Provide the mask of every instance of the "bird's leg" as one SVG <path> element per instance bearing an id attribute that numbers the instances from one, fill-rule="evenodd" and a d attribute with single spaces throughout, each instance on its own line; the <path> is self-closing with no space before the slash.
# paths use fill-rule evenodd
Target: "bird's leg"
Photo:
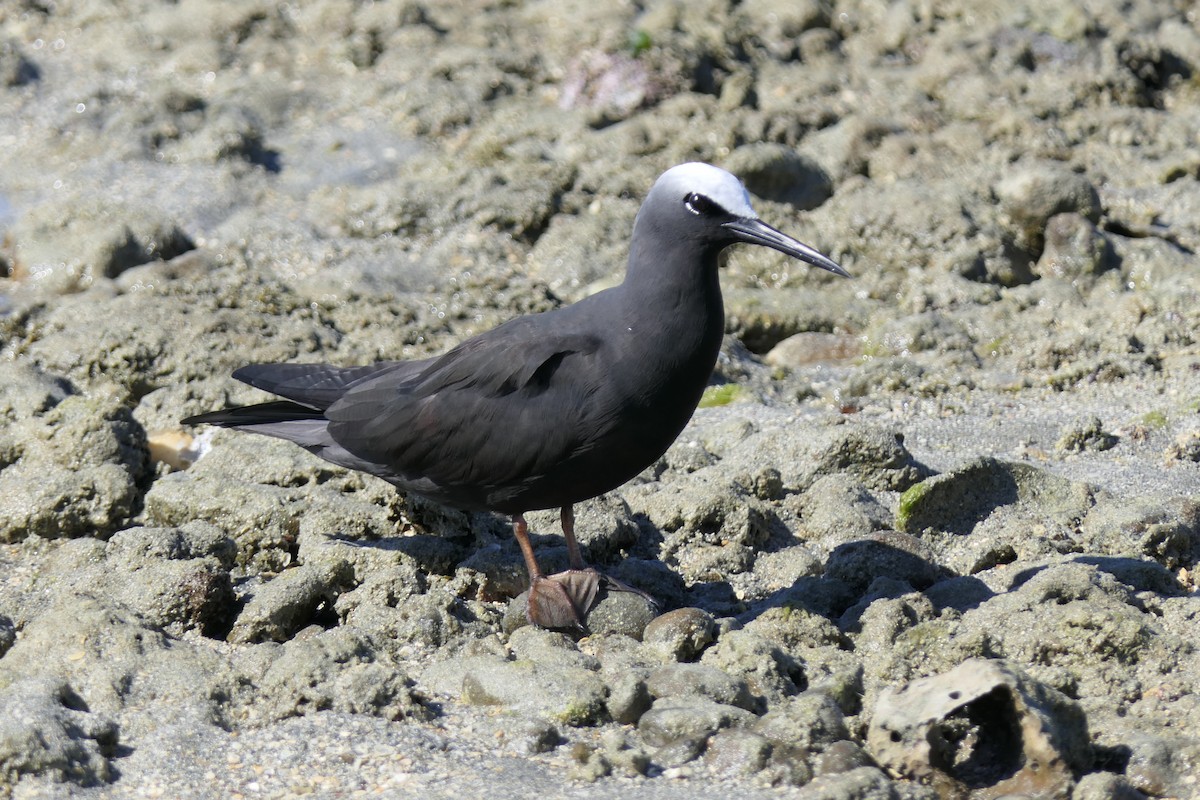
<path id="1" fill-rule="evenodd" d="M 585 570 L 586 566 L 582 558 L 579 546 L 574 534 L 574 519 L 573 506 L 568 505 L 562 507 L 560 513 L 561 525 L 568 552 L 569 567 L 573 570 Z"/>
<path id="2" fill-rule="evenodd" d="M 565 572 L 548 578 L 544 576 L 534 554 L 528 533 L 528 524 L 521 513 L 513 516 L 514 534 L 523 555 L 530 581 L 527 603 L 527 617 L 530 622 L 541 627 L 550 628 L 583 627 L 583 619 L 576 598 L 579 594 L 574 581 L 564 580 Z M 586 606 L 582 606 L 585 612 L 594 600 L 595 590 L 591 591 Z"/>

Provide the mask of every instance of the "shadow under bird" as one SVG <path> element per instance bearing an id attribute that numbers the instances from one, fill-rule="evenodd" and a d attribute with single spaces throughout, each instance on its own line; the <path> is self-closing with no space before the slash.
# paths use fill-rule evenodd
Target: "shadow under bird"
<path id="1" fill-rule="evenodd" d="M 287 399 L 203 414 L 183 420 L 185 424 L 206 423 L 286 439 L 333 463 L 378 476 L 396 487 L 454 507 L 508 513 L 529 574 L 528 619 L 548 628 L 581 626 L 600 589 L 635 591 L 585 566 L 573 530 L 573 505 L 621 486 L 663 455 L 693 415 L 715 366 L 725 328 L 718 274 L 718 254 L 733 243 L 763 245 L 844 277 L 848 273 L 826 256 L 758 219 L 744 187 L 732 174 L 708 164 L 688 163 L 667 170 L 653 185 L 635 220 L 624 282 L 564 308 L 517 318 L 467 340 L 439 357 L 348 367 L 320 364 L 255 364 L 235 370 L 233 378 Z M 533 553 L 524 512 L 559 507 L 570 569 L 545 577 Z"/>

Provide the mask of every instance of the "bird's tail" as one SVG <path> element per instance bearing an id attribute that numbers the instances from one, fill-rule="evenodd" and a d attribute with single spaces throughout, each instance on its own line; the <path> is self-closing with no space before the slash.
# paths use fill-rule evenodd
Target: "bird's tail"
<path id="1" fill-rule="evenodd" d="M 192 416 L 181 420 L 182 424 L 188 425 L 209 424 L 222 427 L 245 428 L 267 424 L 311 420 L 324 420 L 323 414 L 321 410 L 290 401 L 273 401 L 249 406 L 233 407 Z"/>

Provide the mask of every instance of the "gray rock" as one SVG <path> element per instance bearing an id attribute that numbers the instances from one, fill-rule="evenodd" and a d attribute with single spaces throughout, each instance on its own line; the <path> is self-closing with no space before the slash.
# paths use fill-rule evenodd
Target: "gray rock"
<path id="1" fill-rule="evenodd" d="M 332 604 L 338 593 L 349 581 L 351 575 L 347 569 L 328 572 L 306 564 L 286 571 L 255 589 L 234 623 L 227 639 L 234 643 L 251 643 L 271 640 L 283 641 L 311 622 L 314 613 L 322 603 Z"/>
<path id="2" fill-rule="evenodd" d="M 609 591 L 604 598 L 586 614 L 585 625 L 591 634 L 619 634 L 638 639 L 642 638 L 647 625 L 654 619 L 658 609 L 656 605 L 645 597 L 633 592 L 619 591 Z"/>
<path id="3" fill-rule="evenodd" d="M 256 670 L 244 675 L 244 680 L 255 688 L 253 695 L 243 697 L 247 718 L 260 723 L 329 710 L 360 714 L 370 714 L 393 720 L 411 717 L 422 719 L 430 715 L 411 689 L 408 677 L 400 667 L 383 656 L 369 639 L 350 628 L 340 627 L 290 641 L 274 651 L 276 657 L 260 676 Z"/>
<path id="4" fill-rule="evenodd" d="M 1200 503 L 1185 497 L 1150 497 L 1133 499 L 1102 496 L 1080 525 L 1080 534 L 1085 538 L 1087 550 L 1112 555 L 1118 555 L 1132 552 L 1153 559 L 1169 570 L 1176 570 L 1200 560 Z"/>
<path id="5" fill-rule="evenodd" d="M 685 736 L 666 743 L 655 750 L 653 756 L 653 762 L 660 767 L 667 768 L 679 767 L 700 757 L 706 750 L 708 738 L 707 734 L 692 736 Z"/>
<path id="6" fill-rule="evenodd" d="M 115 203 L 110 199 L 84 195 L 74 197 L 69 213 L 64 213 L 61 206 L 49 204 L 36 207 L 21 219 L 12 234 L 17 244 L 17 257 L 28 272 L 43 284 L 65 294 L 89 287 L 97 280 L 115 277 L 126 269 L 158 259 L 168 260 L 195 248 L 195 244 L 176 221 L 161 209 L 143 204 Z"/>
<path id="7" fill-rule="evenodd" d="M 586 640 L 586 650 L 600 660 L 601 673 L 608 688 L 608 697 L 606 703 L 610 717 L 619 724 L 634 724 L 650 706 L 652 699 L 646 685 L 648 678 L 658 661 L 645 651 L 635 638 L 619 634 L 589 636 Z"/>
<path id="8" fill-rule="evenodd" d="M 884 577 L 905 582 L 914 588 L 924 589 L 936 582 L 943 575 L 933 550 L 916 537 L 895 531 L 880 531 L 857 540 L 838 545 L 831 553 L 826 563 L 826 575 L 851 587 L 852 591 L 864 592 L 876 578 Z"/>
<path id="9" fill-rule="evenodd" d="M 617 773 L 632 776 L 644 776 L 651 764 L 650 756 L 641 745 L 637 737 L 621 729 L 609 729 L 602 731 L 600 737 L 601 753 Z"/>
<path id="10" fill-rule="evenodd" d="M 1200 429 L 1184 430 L 1178 434 L 1175 440 L 1165 451 L 1165 457 L 1167 461 L 1176 461 L 1200 463 Z"/>
<path id="11" fill-rule="evenodd" d="M 801 693 L 779 704 L 756 722 L 752 729 L 757 733 L 767 738 L 811 755 L 822 752 L 836 743 L 851 738 L 844 714 L 835 700 L 826 692 L 809 690 Z"/>
<path id="12" fill-rule="evenodd" d="M 723 166 L 743 180 L 748 190 L 759 197 L 789 204 L 801 210 L 815 209 L 832 195 L 831 179 L 815 161 L 783 145 L 761 142 L 738 147 L 724 162 Z"/>
<path id="13" fill-rule="evenodd" d="M 526 626 L 512 633 L 509 638 L 509 647 L 515 659 L 535 662 L 548 668 L 559 667 L 577 668 L 595 672 L 601 667 L 598 659 L 580 651 L 576 643 L 562 633 L 543 629 L 533 626 Z"/>
<path id="14" fill-rule="evenodd" d="M 521 756 L 530 756 L 553 751 L 563 740 L 556 727 L 546 720 L 535 717 L 512 715 L 499 715 L 492 720 L 495 727 L 495 738 L 501 745 Z"/>
<path id="15" fill-rule="evenodd" d="M 401 572 L 397 574 L 375 573 L 353 590 L 339 595 L 332 605 L 344 622 L 370 634 L 390 648 L 413 646 L 428 648 L 442 647 L 456 640 L 464 631 L 462 603 L 458 598 L 442 590 L 432 590 L 426 593 L 415 593 L 407 576 Z"/>
<path id="16" fill-rule="evenodd" d="M 830 363 L 843 363 L 862 356 L 863 342 L 859 337 L 842 334 L 815 332 L 800 332 L 779 341 L 763 357 L 765 362 L 771 366 L 795 369 L 813 364 Z"/>
<path id="17" fill-rule="evenodd" d="M 874 531 L 888 530 L 892 524 L 891 514 L 867 489 L 859 479 L 844 473 L 835 473 L 817 478 L 796 500 L 797 509 L 802 515 L 804 529 L 813 537 L 827 537 L 842 541 L 848 541 L 865 536 Z"/>
<path id="18" fill-rule="evenodd" d="M 684 570 L 685 578 L 703 574 L 708 568 L 693 555 L 697 544 L 750 555 L 750 549 L 765 542 L 771 534 L 773 516 L 764 503 L 751 495 L 728 477 L 709 468 L 692 474 L 686 481 L 677 482 L 677 490 L 669 494 L 660 492 L 652 484 L 631 488 L 631 494 L 637 497 L 651 523 L 666 535 L 664 557 L 679 552 L 696 562 L 691 570 Z"/>
<path id="19" fill-rule="evenodd" d="M 1041 250 L 1047 223 L 1054 215 L 1066 212 L 1075 212 L 1093 222 L 1098 221 L 1101 208 L 1097 191 L 1087 177 L 1072 170 L 1061 162 L 1044 162 L 1023 164 L 1009 170 L 993 188 L 1014 232 L 1022 242 L 1035 252 Z"/>
<path id="20" fill-rule="evenodd" d="M 652 672 L 645 682 L 650 695 L 655 699 L 672 698 L 703 697 L 723 704 L 736 706 L 754 712 L 758 710 L 759 703 L 751 696 L 746 682 L 732 677 L 716 668 L 702 664 L 685 663 L 667 665 Z"/>
<path id="21" fill-rule="evenodd" d="M 903 787 L 892 781 L 878 768 L 871 766 L 864 766 L 844 772 L 818 776 L 805 786 L 800 796 L 805 800 L 836 800 L 847 797 L 862 798 L 862 800 L 896 800 L 915 796 L 927 800 L 931 800 L 938 796 L 931 791 L 923 792 L 918 788 Z"/>
<path id="22" fill-rule="evenodd" d="M 878 642 L 894 641 L 898 636 L 923 622 L 933 621 L 937 616 L 933 604 L 924 594 L 917 592 L 906 582 L 879 577 L 873 582 L 860 602 L 849 609 L 839 620 L 839 625 L 845 631 L 862 633 L 859 641 Z"/>
<path id="23" fill-rule="evenodd" d="M 769 706 L 799 692 L 805 683 L 803 666 L 776 644 L 757 633 L 746 630 L 734 630 L 722 635 L 716 644 L 704 653 L 700 663 L 713 666 L 733 676 L 744 678 L 753 696 L 766 702 Z"/>
<path id="24" fill-rule="evenodd" d="M 808 477 L 797 482 L 800 488 L 808 488 L 819 476 L 844 472 L 853 476 L 869 489 L 903 491 L 925 476 L 925 470 L 916 463 L 904 445 L 904 437 L 900 432 L 870 425 L 847 424 L 835 427 L 821 433 L 803 465 Z"/>
<path id="25" fill-rule="evenodd" d="M 123 741 L 134 741 L 167 723 L 186 719 L 202 725 L 220 721 L 236 685 L 228 661 L 209 646 L 173 638 L 146 624 L 138 614 L 92 591 L 63 587 L 50 603 L 24 605 L 19 638 L 0 662 L 0 687 L 34 674 L 66 682 L 83 699 L 91 711 L 119 722 Z"/>
<path id="26" fill-rule="evenodd" d="M 758 553 L 755 559 L 753 576 L 763 592 L 771 592 L 787 589 L 795 585 L 803 578 L 812 578 L 820 575 L 823 570 L 822 561 L 809 545 L 795 545 L 777 550 Z"/>
<path id="27" fill-rule="evenodd" d="M 138 611 L 147 622 L 175 634 L 194 629 L 207 636 L 222 637 L 229 629 L 236 614 L 237 600 L 228 571 L 209 559 L 163 560 L 153 559 L 135 565 L 118 558 L 110 558 L 104 568 L 106 573 L 97 576 L 94 585 L 106 587 L 112 596 L 127 606 Z"/>
<path id="28" fill-rule="evenodd" d="M 543 717 L 557 724 L 576 726 L 594 724 L 606 718 L 606 689 L 603 679 L 594 671 L 580 667 L 545 665 L 529 660 L 509 661 L 496 656 L 480 655 L 434 664 L 425 669 L 420 682 L 436 693 L 446 695 L 471 705 L 501 706 L 519 713 Z"/>
<path id="29" fill-rule="evenodd" d="M 6 403 L 12 412 L 37 408 L 32 414 L 9 425 L 4 437 L 5 465 L 0 474 L 0 541 L 11 542 L 33 535 L 49 538 L 94 534 L 105 535 L 117 529 L 131 517 L 140 498 L 139 481 L 146 475 L 148 460 L 145 432 L 133 419 L 122 398 L 108 391 L 89 395 L 63 394 L 66 386 L 49 376 L 33 376 L 27 372 L 17 380 L 34 395 L 21 399 L 13 398 Z"/>
<path id="30" fill-rule="evenodd" d="M 636 724 L 643 714 L 650 708 L 652 701 L 647 685 L 647 676 L 641 671 L 621 671 L 605 674 L 605 683 L 608 689 L 606 704 L 608 712 L 613 721 L 622 724 Z"/>
<path id="31" fill-rule="evenodd" d="M 1195 736 L 1182 737 L 1135 733 L 1125 743 L 1129 749 L 1128 762 L 1125 769 L 1125 778 L 1129 786 L 1146 795 L 1155 796 L 1185 795 L 1194 783 L 1193 762 L 1200 753 L 1200 743 Z"/>
<path id="32" fill-rule="evenodd" d="M 951 472 L 931 478 L 909 489 L 901 498 L 896 520 L 897 530 L 915 533 L 931 528 L 958 534 L 968 533 L 998 508 L 1014 504 L 1027 507 L 1040 516 L 1081 518 L 1093 502 L 1094 489 L 1085 484 L 1075 483 L 1035 467 L 983 457 Z"/>
<path id="33" fill-rule="evenodd" d="M 0 615 L 0 659 L 12 646 L 16 640 L 16 629 L 12 620 L 6 616 Z"/>
<path id="34" fill-rule="evenodd" d="M 66 683 L 54 678 L 27 678 L 10 684 L 0 691 L 0 784 L 14 785 L 21 775 L 45 775 L 58 782 L 68 782 L 87 786 L 110 782 L 116 777 L 111 760 L 115 756 L 119 741 L 118 726 L 114 721 L 102 715 L 89 712 L 86 704 Z"/>
<path id="35" fill-rule="evenodd" d="M 1120 266 L 1118 258 L 1107 236 L 1096 228 L 1095 223 L 1079 213 L 1069 212 L 1051 216 L 1045 226 L 1045 246 L 1033 270 L 1040 277 L 1049 277 L 1086 283 L 1102 273 Z"/>
<path id="36" fill-rule="evenodd" d="M 703 610 L 695 608 L 682 608 L 658 616 L 648 624 L 643 634 L 643 642 L 646 649 L 656 653 L 663 657 L 678 661 L 693 661 L 716 637 L 716 623 L 712 616 Z"/>
<path id="37" fill-rule="evenodd" d="M 205 521 L 197 520 L 176 528 L 131 527 L 116 533 L 108 540 L 105 556 L 129 562 L 153 559 L 185 560 L 211 558 L 224 568 L 231 568 L 235 562 L 236 550 L 235 543 L 219 528 Z"/>
<path id="38" fill-rule="evenodd" d="M 1093 772 L 1080 777 L 1071 795 L 1078 800 L 1141 800 L 1146 796 L 1133 786 L 1126 777 L 1107 772 Z"/>
<path id="39" fill-rule="evenodd" d="M 766 782 L 776 785 L 803 785 L 812 779 L 811 770 L 801 755 L 754 732 L 736 729 L 718 731 L 709 739 L 705 755 L 705 762 L 717 775 L 748 777 L 762 775 Z"/>
<path id="40" fill-rule="evenodd" d="M 812 759 L 814 775 L 831 775 L 847 772 L 863 767 L 873 766 L 874 763 L 869 754 L 856 742 L 849 740 L 840 740 L 825 746 L 823 750 Z"/>
<path id="41" fill-rule="evenodd" d="M 659 748 L 679 740 L 702 739 L 724 728 L 749 726 L 755 718 L 754 714 L 741 708 L 723 704 L 704 698 L 691 697 L 687 698 L 671 698 L 656 700 L 650 709 L 639 719 L 638 730 L 645 742 L 652 747 Z"/>
<path id="42" fill-rule="evenodd" d="M 1099 417 L 1094 415 L 1075 420 L 1064 427 L 1058 440 L 1055 444 L 1056 449 L 1063 452 L 1104 451 L 1116 446 L 1120 438 L 1104 429 L 1103 423 Z"/>
<path id="43" fill-rule="evenodd" d="M 1000 795 L 1008 791 L 1032 791 L 1045 796 L 1069 789 L 1077 773 L 1091 766 L 1092 755 L 1085 716 L 1077 703 L 1001 661 L 973 659 L 944 674 L 915 681 L 898 691 L 885 690 L 876 704 L 867 737 L 869 749 L 882 765 L 912 779 L 943 782 L 950 787 L 986 788 Z"/>

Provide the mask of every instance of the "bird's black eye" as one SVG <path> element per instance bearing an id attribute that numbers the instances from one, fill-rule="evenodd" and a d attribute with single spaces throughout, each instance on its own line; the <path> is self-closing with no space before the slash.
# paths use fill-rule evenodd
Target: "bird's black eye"
<path id="1" fill-rule="evenodd" d="M 694 214 L 699 215 L 707 215 L 715 213 L 719 210 L 719 206 L 707 197 L 698 193 L 691 193 L 684 198 L 684 202 L 687 209 Z"/>

